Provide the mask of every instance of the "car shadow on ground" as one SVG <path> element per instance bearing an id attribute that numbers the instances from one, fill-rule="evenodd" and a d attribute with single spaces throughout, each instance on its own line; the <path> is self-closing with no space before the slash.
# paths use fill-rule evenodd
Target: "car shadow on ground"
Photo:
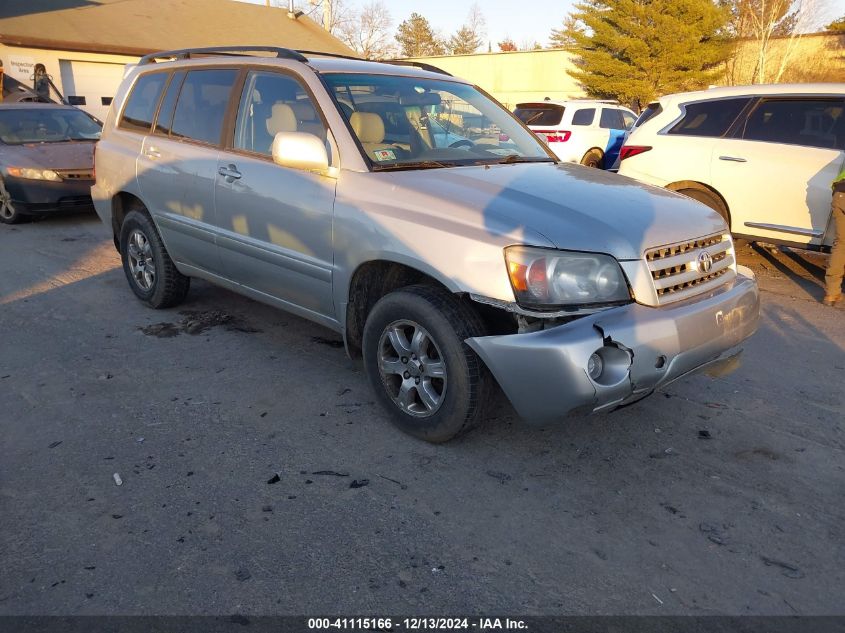
<path id="1" fill-rule="evenodd" d="M 746 246 L 743 250 L 750 252 L 764 262 L 763 268 L 776 270 L 785 280 L 796 286 L 812 299 L 820 302 L 824 295 L 824 277 L 825 273 L 823 256 L 817 253 L 783 247 L 779 247 L 753 242 Z M 753 267 L 754 263 L 747 263 Z"/>

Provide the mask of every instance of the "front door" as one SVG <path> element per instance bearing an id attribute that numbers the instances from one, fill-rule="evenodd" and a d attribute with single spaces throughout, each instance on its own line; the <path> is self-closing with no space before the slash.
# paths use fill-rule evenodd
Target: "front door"
<path id="1" fill-rule="evenodd" d="M 280 72 L 255 71 L 248 73 L 241 98 L 231 148 L 220 153 L 217 166 L 216 205 L 220 253 L 226 276 L 232 281 L 262 295 L 275 299 L 287 307 L 311 317 L 335 318 L 332 293 L 333 248 L 332 231 L 336 179 L 302 170 L 279 167 L 272 161 L 271 151 L 272 140 L 278 132 L 305 132 L 326 139 L 326 127 L 309 94 L 294 76 Z"/>
<path id="2" fill-rule="evenodd" d="M 729 202 L 733 233 L 804 244 L 821 245 L 828 224 L 831 198 L 830 185 L 845 159 L 845 100 L 817 98 L 762 99 L 731 138 L 720 139 L 715 143 L 711 160 L 713 185 Z"/>

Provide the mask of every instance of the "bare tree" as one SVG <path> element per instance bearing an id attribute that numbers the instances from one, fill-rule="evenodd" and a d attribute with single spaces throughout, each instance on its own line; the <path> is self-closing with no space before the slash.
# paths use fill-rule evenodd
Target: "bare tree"
<path id="1" fill-rule="evenodd" d="M 466 21 L 462 27 L 446 42 L 446 46 L 451 54 L 471 54 L 476 52 L 478 48 L 482 46 L 486 33 L 486 22 L 477 3 L 471 7 Z"/>
<path id="2" fill-rule="evenodd" d="M 756 83 L 779 82 L 792 61 L 803 34 L 813 29 L 824 0 L 726 0 L 724 4 L 731 13 L 729 31 L 732 36 L 753 41 L 755 50 L 751 80 Z M 734 59 L 728 66 L 728 78 L 733 84 L 737 79 L 746 80 L 737 76 L 738 59 Z"/>
<path id="3" fill-rule="evenodd" d="M 363 57 L 369 59 L 381 59 L 394 56 L 396 52 L 391 32 L 392 26 L 392 18 L 386 5 L 381 0 L 373 0 L 351 15 L 349 19 L 339 29 L 340 38 Z"/>

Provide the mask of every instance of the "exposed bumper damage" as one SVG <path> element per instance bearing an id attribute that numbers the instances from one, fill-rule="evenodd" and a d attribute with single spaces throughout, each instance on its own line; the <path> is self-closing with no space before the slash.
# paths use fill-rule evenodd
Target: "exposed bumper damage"
<path id="1" fill-rule="evenodd" d="M 530 333 L 470 338 L 466 342 L 485 362 L 519 414 L 529 423 L 542 424 L 557 420 L 572 412 L 594 412 L 613 409 L 644 397 L 656 389 L 690 372 L 705 369 L 727 372 L 738 366 L 739 344 L 756 331 L 759 319 L 759 292 L 752 272 L 740 266 L 740 273 L 732 283 L 709 295 L 658 308 L 632 304 L 596 313 L 557 327 Z M 592 379 L 588 373 L 588 361 L 593 354 L 598 354 L 603 362 L 601 374 Z"/>

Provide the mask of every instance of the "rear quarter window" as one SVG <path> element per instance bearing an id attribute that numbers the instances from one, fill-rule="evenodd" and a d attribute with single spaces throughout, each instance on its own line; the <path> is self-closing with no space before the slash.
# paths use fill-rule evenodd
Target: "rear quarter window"
<path id="1" fill-rule="evenodd" d="M 684 108 L 684 114 L 681 120 L 669 130 L 668 134 L 707 137 L 720 137 L 725 135 L 750 100 L 748 97 L 724 99 L 687 104 Z"/>
<path id="2" fill-rule="evenodd" d="M 636 120 L 633 127 L 637 128 L 661 113 L 662 113 L 663 109 L 659 103 L 655 102 L 648 105 L 648 106 L 639 116 Z"/>
<path id="3" fill-rule="evenodd" d="M 554 126 L 559 124 L 563 117 L 565 110 L 564 106 L 553 104 L 523 104 L 518 105 L 514 113 L 524 124 L 531 126 Z"/>
<path id="4" fill-rule="evenodd" d="M 158 72 L 141 75 L 136 81 L 127 100 L 119 125 L 122 128 L 146 133 L 150 131 L 158 103 L 168 77 L 168 73 Z"/>

